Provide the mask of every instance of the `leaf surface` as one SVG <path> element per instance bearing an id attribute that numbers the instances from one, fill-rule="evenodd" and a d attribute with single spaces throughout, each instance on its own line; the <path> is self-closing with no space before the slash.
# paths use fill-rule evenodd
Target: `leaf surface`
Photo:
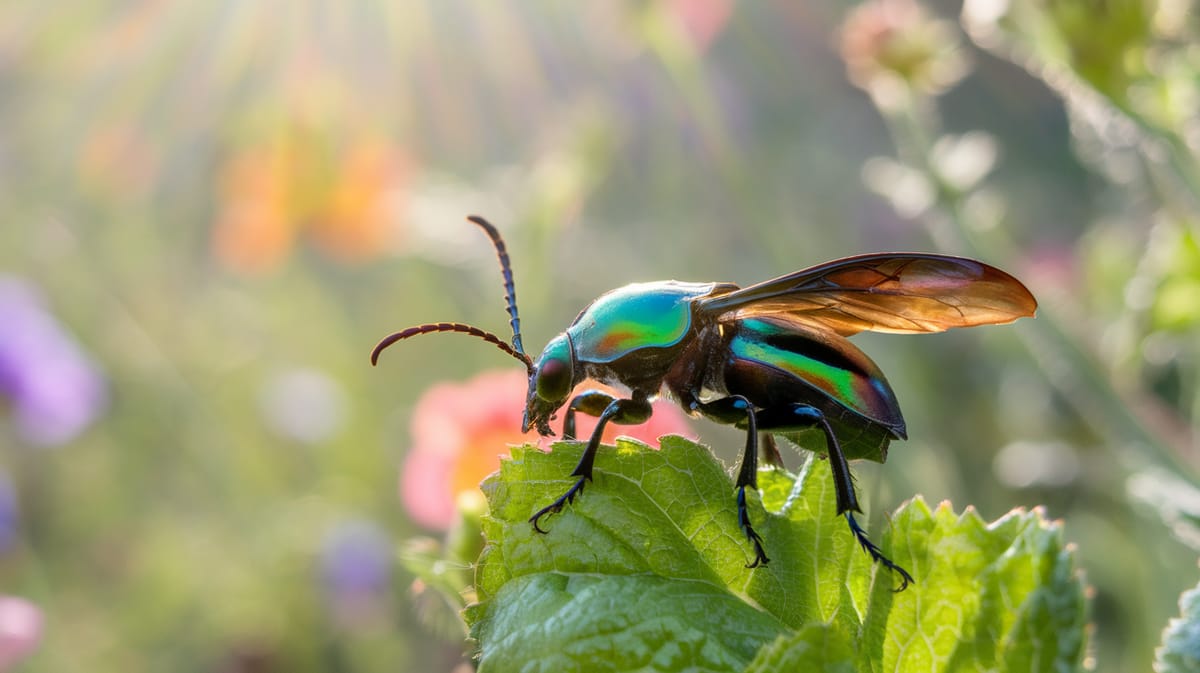
<path id="1" fill-rule="evenodd" d="M 527 519 L 568 489 L 583 445 L 564 441 L 548 453 L 522 446 L 482 485 L 491 509 L 482 522 L 487 543 L 476 569 L 477 602 L 465 611 L 484 673 L 515 671 L 772 671 L 781 670 L 884 671 L 983 671 L 1075 670 L 1082 660 L 1085 629 L 1084 591 L 1058 524 L 1046 521 L 1040 511 L 1015 511 L 989 525 L 971 509 L 957 516 L 946 503 L 932 509 L 918 497 L 899 508 L 885 531 L 872 533 L 884 552 L 913 574 L 917 582 L 903 593 L 892 593 L 896 577 L 872 564 L 838 514 L 828 461 L 810 459 L 798 475 L 770 468 L 759 472 L 759 492 L 748 494 L 751 521 L 763 538 L 770 565 L 749 570 L 752 551 L 737 523 L 735 489 L 727 470 L 704 446 L 668 435 L 659 450 L 626 439 L 599 451 L 594 480 L 572 504 L 542 520 L 545 536 L 535 532 Z"/>

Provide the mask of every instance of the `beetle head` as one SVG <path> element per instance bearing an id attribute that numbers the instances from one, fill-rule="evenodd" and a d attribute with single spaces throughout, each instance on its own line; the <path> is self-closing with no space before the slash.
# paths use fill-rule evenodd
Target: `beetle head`
<path id="1" fill-rule="evenodd" d="M 530 376 L 527 402 L 521 431 L 528 431 L 530 427 L 536 427 L 540 435 L 547 436 L 553 434 L 549 422 L 557 410 L 564 405 L 575 383 L 574 364 L 575 360 L 572 346 L 568 337 L 564 332 L 550 341 L 534 365 Z"/>

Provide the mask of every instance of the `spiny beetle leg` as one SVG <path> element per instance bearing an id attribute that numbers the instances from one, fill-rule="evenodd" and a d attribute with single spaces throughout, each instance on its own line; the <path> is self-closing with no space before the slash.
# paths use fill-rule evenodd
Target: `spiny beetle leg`
<path id="1" fill-rule="evenodd" d="M 755 552 L 755 559 L 750 563 L 746 564 L 746 568 L 755 568 L 769 563 L 770 559 L 766 556 L 761 536 L 754 530 L 749 521 L 745 497 L 745 486 L 739 486 L 737 498 L 738 508 L 738 521 L 748 540 L 753 544 Z"/>
<path id="2" fill-rule="evenodd" d="M 570 489 L 550 505 L 540 510 L 532 516 L 529 520 L 536 532 L 543 534 L 548 532 L 539 527 L 538 523 L 541 518 L 548 514 L 560 512 L 565 505 L 573 502 L 574 498 L 582 493 L 585 483 L 591 477 L 580 477 Z"/>
<path id="3" fill-rule="evenodd" d="M 885 556 L 877 545 L 872 542 L 853 516 L 852 512 L 861 512 L 858 502 L 849 466 L 839 442 L 823 412 L 810 405 L 799 404 L 782 412 L 777 410 L 760 412 L 760 423 L 765 428 L 777 428 L 788 427 L 789 423 L 794 427 L 798 422 L 818 426 L 826 437 L 828 456 L 835 483 L 835 489 L 839 514 L 844 514 L 858 542 L 874 561 L 901 575 L 901 584 L 894 591 L 902 591 L 910 584 L 915 582 L 910 574 Z"/>
<path id="4" fill-rule="evenodd" d="M 861 512 L 858 502 L 849 465 L 843 453 L 839 442 L 823 412 L 818 408 L 805 404 L 797 404 L 781 409 L 768 409 L 759 412 L 759 426 L 765 430 L 778 429 L 793 429 L 801 427 L 817 427 L 822 431 L 826 439 L 828 457 L 835 484 L 835 491 L 837 502 L 837 510 L 839 514 L 849 511 Z"/>
<path id="5" fill-rule="evenodd" d="M 894 592 L 904 591 L 910 583 L 914 583 L 912 576 L 904 569 L 885 556 L 879 548 L 868 538 L 866 533 L 858 524 L 853 515 L 854 510 L 860 512 L 849 466 L 833 431 L 824 415 L 817 411 L 819 418 L 819 425 L 826 436 L 830 463 L 835 481 L 839 511 L 845 515 L 852 531 L 862 548 L 877 562 L 890 570 L 897 572 L 901 575 L 901 582 Z"/>
<path id="6" fill-rule="evenodd" d="M 768 564 L 770 560 L 765 553 L 761 537 L 752 527 L 749 518 L 745 495 L 746 487 L 757 489 L 758 429 L 755 409 L 745 397 L 738 395 L 734 395 L 705 403 L 696 403 L 696 409 L 710 418 L 719 418 L 731 423 L 745 418 L 747 434 L 745 447 L 735 484 L 738 490 L 737 499 L 737 512 L 738 522 L 748 540 L 754 547 L 755 559 L 745 567 L 752 568 Z"/>
<path id="7" fill-rule="evenodd" d="M 877 562 L 889 570 L 896 572 L 901 576 L 901 584 L 892 590 L 897 593 L 906 589 L 910 584 L 915 582 L 911 575 L 902 567 L 896 564 L 884 555 L 878 546 L 870 540 L 865 532 L 859 525 L 851 512 L 846 512 L 845 516 L 853 533 L 856 537 L 861 547 L 872 557 L 873 561 Z"/>
<path id="8" fill-rule="evenodd" d="M 650 417 L 652 409 L 650 402 L 642 396 L 632 399 L 614 399 L 609 396 L 610 401 L 599 414 L 597 424 L 580 459 L 571 476 L 579 477 L 576 483 L 551 504 L 535 513 L 529 520 L 537 532 L 545 534 L 547 532 L 539 527 L 538 522 L 543 516 L 561 511 L 565 505 L 572 503 L 575 497 L 582 493 L 585 483 L 592 480 L 594 460 L 600 444 L 604 429 L 610 420 L 619 424 L 640 424 Z M 586 404 L 580 406 L 579 410 L 588 413 L 593 407 Z M 606 395 L 593 390 L 598 395 Z M 586 392 L 578 397 L 586 397 Z"/>

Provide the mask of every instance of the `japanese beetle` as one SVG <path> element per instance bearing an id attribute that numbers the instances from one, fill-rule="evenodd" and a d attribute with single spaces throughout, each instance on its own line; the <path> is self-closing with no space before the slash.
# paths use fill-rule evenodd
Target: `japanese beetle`
<path id="1" fill-rule="evenodd" d="M 592 477 L 594 460 L 606 423 L 639 424 L 650 418 L 651 400 L 664 391 L 690 414 L 746 429 L 746 441 L 736 482 L 738 522 L 755 552 L 749 568 L 770 562 L 748 517 L 745 489 L 755 488 L 760 447 L 767 462 L 781 463 L 772 435 L 778 434 L 798 441 L 798 435 L 814 428 L 822 434 L 835 481 L 837 506 L 862 548 L 877 562 L 901 576 L 898 592 L 914 580 L 908 572 L 885 556 L 853 518 L 860 511 L 848 459 L 885 461 L 890 441 L 906 438 L 906 427 L 896 397 L 879 367 L 845 338 L 864 330 L 895 333 L 931 333 L 957 327 L 1007 323 L 1034 314 L 1037 302 L 1023 284 L 1005 272 L 971 259 L 926 253 L 876 253 L 838 259 L 744 288 L 725 282 L 691 283 L 668 281 L 630 284 L 602 295 L 585 308 L 565 331 L 550 341 L 536 361 L 523 351 L 511 265 L 500 233 L 481 216 L 467 217 L 491 238 L 499 257 L 513 337 L 511 346 L 495 334 L 470 325 L 450 322 L 418 325 L 385 337 L 371 353 L 372 364 L 390 344 L 422 333 L 461 332 L 489 341 L 525 364 L 530 378 L 522 429 L 552 435 L 550 422 L 565 405 L 563 437 L 574 438 L 576 412 L 599 418 L 575 471 L 576 482 L 559 498 L 531 516 L 530 523 L 540 532 L 539 520 L 571 503 Z M 629 389 L 629 397 L 619 398 L 594 389 L 569 397 L 577 385 L 588 379 Z"/>

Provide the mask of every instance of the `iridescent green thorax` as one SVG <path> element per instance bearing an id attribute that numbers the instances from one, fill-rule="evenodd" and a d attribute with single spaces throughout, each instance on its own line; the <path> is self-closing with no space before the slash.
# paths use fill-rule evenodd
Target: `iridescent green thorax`
<path id="1" fill-rule="evenodd" d="M 792 374 L 824 392 L 841 405 L 866 417 L 887 426 L 903 427 L 903 419 L 895 396 L 881 371 L 863 352 L 838 335 L 807 329 L 790 321 L 783 325 L 769 318 L 743 320 L 730 346 L 731 353 L 737 357 L 758 362 Z"/>
<path id="2" fill-rule="evenodd" d="M 586 362 L 605 363 L 614 361 L 638 349 L 669 347 L 679 343 L 689 332 L 692 323 L 691 300 L 707 294 L 713 290 L 715 283 L 685 283 L 674 281 L 631 284 L 604 294 L 585 309 L 567 331 L 575 347 L 577 357 Z"/>

